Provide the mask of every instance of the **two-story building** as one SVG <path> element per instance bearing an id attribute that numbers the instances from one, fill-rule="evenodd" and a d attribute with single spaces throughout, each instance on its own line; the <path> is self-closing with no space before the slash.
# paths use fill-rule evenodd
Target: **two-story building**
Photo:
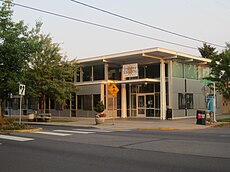
<path id="1" fill-rule="evenodd" d="M 172 118 L 190 117 L 195 116 L 198 109 L 207 109 L 207 90 L 204 90 L 204 84 L 200 81 L 209 75 L 210 70 L 208 64 L 212 60 L 161 48 L 152 48 L 134 51 L 89 58 L 84 58 L 79 60 L 79 71 L 76 78 L 76 84 L 79 90 L 76 94 L 76 116 L 87 117 L 93 117 L 95 114 L 93 108 L 98 101 L 103 101 L 106 107 L 105 113 L 110 117 L 122 117 L 120 118 L 134 117 L 151 118 L 166 119 L 167 115 L 172 113 Z M 113 95 L 111 93 L 111 83 L 115 84 L 119 91 Z M 218 114 L 220 110 L 219 94 L 216 98 L 217 105 L 216 108 Z"/>

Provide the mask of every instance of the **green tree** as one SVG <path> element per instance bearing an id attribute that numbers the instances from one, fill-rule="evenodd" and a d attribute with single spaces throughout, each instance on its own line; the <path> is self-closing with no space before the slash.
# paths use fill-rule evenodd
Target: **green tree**
<path id="1" fill-rule="evenodd" d="M 205 43 L 204 42 L 202 47 L 198 47 L 198 49 L 200 53 L 203 58 L 211 58 L 211 56 L 216 54 L 217 52 L 216 53 L 216 48 L 212 47 L 212 46 Z"/>
<path id="2" fill-rule="evenodd" d="M 29 35 L 28 28 L 23 22 L 24 21 L 14 22 L 12 21 L 12 17 L 13 13 L 11 0 L 5 0 L 0 8 L 0 83 L 1 81 L 0 88 L 0 117 L 2 114 L 2 101 L 6 98 L 9 93 L 16 93 L 18 89 L 18 84 L 22 79 L 22 75 L 24 67 L 28 58 L 30 54 L 30 48 L 28 43 L 28 39 Z"/>
<path id="3" fill-rule="evenodd" d="M 220 54 L 216 54 L 212 56 L 212 60 L 210 65 L 211 69 L 211 76 L 209 79 L 216 82 L 216 86 L 218 91 L 224 96 L 227 98 L 230 98 L 230 44 L 226 44 L 226 49 L 221 52 Z"/>
<path id="4" fill-rule="evenodd" d="M 42 111 L 45 112 L 46 108 L 46 96 L 52 97 L 56 97 L 54 98 L 60 103 L 66 100 L 69 96 L 71 92 L 75 92 L 76 90 L 74 86 L 73 77 L 75 70 L 75 65 L 72 63 L 67 61 L 65 57 L 60 53 L 60 47 L 58 43 L 53 43 L 50 35 L 39 34 L 39 24 L 36 30 L 36 34 L 32 35 L 31 42 L 35 48 L 37 50 L 33 53 L 29 59 L 28 67 L 25 76 L 25 82 L 27 86 L 27 94 L 31 96 L 37 96 L 41 98 L 41 103 L 40 101 Z"/>

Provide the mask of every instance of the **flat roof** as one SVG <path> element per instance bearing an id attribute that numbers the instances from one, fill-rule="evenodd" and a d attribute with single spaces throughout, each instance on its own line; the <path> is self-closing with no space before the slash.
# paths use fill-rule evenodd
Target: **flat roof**
<path id="1" fill-rule="evenodd" d="M 88 64 L 93 63 L 91 64 L 104 63 L 127 64 L 136 63 L 142 64 L 158 62 L 161 60 L 159 59 L 168 60 L 174 59 L 177 61 L 181 61 L 191 63 L 199 63 L 206 64 L 211 62 L 211 60 L 209 59 L 196 56 L 167 49 L 158 47 L 153 48 L 145 49 L 144 49 L 119 53 L 94 57 L 86 58 L 82 58 L 78 60 L 79 63 L 85 65 L 83 64 Z"/>

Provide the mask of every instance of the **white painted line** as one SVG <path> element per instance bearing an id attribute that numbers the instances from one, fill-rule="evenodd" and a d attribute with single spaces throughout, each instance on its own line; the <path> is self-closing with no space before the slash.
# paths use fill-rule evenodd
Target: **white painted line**
<path id="1" fill-rule="evenodd" d="M 4 135 L 0 135 L 0 139 L 4 139 L 18 141 L 31 141 L 35 139 L 30 138 L 20 137 L 14 136 Z"/>
<path id="2" fill-rule="evenodd" d="M 48 135 L 61 136 L 68 136 L 72 134 L 69 134 L 60 133 L 48 132 L 34 132 L 32 133 L 41 134 Z"/>
<path id="3" fill-rule="evenodd" d="M 82 134 L 91 134 L 95 132 L 80 131 L 64 130 L 53 130 L 56 132 L 60 132 L 69 133 Z"/>
<path id="4" fill-rule="evenodd" d="M 111 131 L 99 129 L 73 129 L 79 131 L 83 131 L 96 132 L 113 132 Z"/>

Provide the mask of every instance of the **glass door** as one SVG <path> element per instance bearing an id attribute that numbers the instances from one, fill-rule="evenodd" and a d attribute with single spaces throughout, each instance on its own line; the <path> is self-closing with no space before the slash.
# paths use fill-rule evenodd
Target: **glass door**
<path id="1" fill-rule="evenodd" d="M 149 94 L 151 95 L 146 95 L 146 117 L 154 117 L 154 96 L 155 98 L 154 94 Z"/>
<path id="2" fill-rule="evenodd" d="M 137 98 L 137 106 L 138 104 L 137 109 L 138 107 L 137 112 L 137 116 L 140 117 L 146 117 L 146 108 L 145 110 L 146 104 L 145 99 L 145 95 L 138 95 Z"/>

